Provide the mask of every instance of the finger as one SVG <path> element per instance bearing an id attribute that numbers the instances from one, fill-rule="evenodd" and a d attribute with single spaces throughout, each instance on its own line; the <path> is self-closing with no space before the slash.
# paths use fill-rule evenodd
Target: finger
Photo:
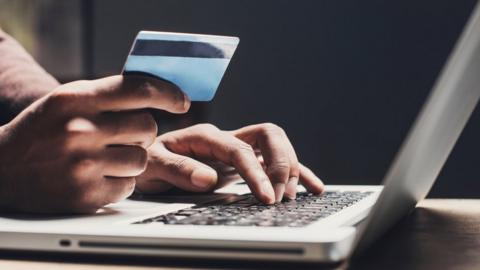
<path id="1" fill-rule="evenodd" d="M 157 124 L 149 112 L 137 110 L 139 111 L 106 112 L 99 114 L 89 119 L 82 117 L 76 117 L 70 120 L 65 124 L 65 128 L 69 135 L 66 142 L 69 149 L 82 149 L 94 147 L 103 147 L 106 145 L 139 145 L 145 148 L 149 147 L 155 139 L 157 134 Z"/>
<path id="2" fill-rule="evenodd" d="M 143 148 L 139 146 L 135 146 L 109 146 L 99 153 L 96 159 L 96 161 L 101 170 L 101 174 L 108 177 L 134 177 L 144 172 L 148 160 L 147 151 Z"/>
<path id="3" fill-rule="evenodd" d="M 145 148 L 149 147 L 155 140 L 157 133 L 157 125 L 152 115 L 145 111 L 138 111 L 107 112 L 102 113 L 94 117 L 92 121 L 97 128 L 100 134 L 99 137 L 103 144 L 139 145 Z"/>
<path id="4" fill-rule="evenodd" d="M 148 187 L 143 185 L 143 183 L 153 179 L 157 182 L 162 181 L 166 182 L 183 190 L 197 192 L 208 191 L 216 185 L 218 177 L 216 171 L 212 168 L 198 161 L 188 157 L 173 153 L 168 150 L 159 143 L 154 146 L 154 149 L 150 149 L 149 158 L 149 162 L 147 170 L 138 180 L 141 191 L 145 191 L 149 193 L 155 192 L 158 190 L 148 190 L 155 187 L 151 185 Z M 164 189 L 164 186 L 157 184 L 158 188 Z"/>
<path id="5" fill-rule="evenodd" d="M 291 200 L 293 200 L 296 198 L 297 188 L 299 180 L 299 178 L 297 177 L 291 177 L 286 185 L 284 196 Z M 258 160 L 259 160 L 262 165 L 265 170 L 266 168 L 266 166 L 264 164 L 263 156 L 259 155 L 257 155 Z"/>
<path id="6" fill-rule="evenodd" d="M 97 173 L 96 175 L 82 175 L 85 177 L 79 178 L 81 183 L 76 185 L 75 189 L 69 191 L 64 193 L 70 196 L 70 203 L 64 206 L 58 206 L 61 208 L 65 207 L 68 209 L 73 209 L 77 212 L 82 213 L 95 213 L 96 210 L 108 204 L 116 202 L 126 198 L 131 195 L 135 187 L 135 177 L 98 177 Z"/>
<path id="7" fill-rule="evenodd" d="M 303 186 L 310 192 L 317 194 L 318 194 L 322 193 L 325 189 L 325 187 L 323 183 L 320 178 L 319 178 L 308 168 L 301 164 L 300 165 L 300 181 Z"/>
<path id="8" fill-rule="evenodd" d="M 236 136 L 244 140 L 253 146 L 257 146 L 260 150 L 264 160 L 267 174 L 272 182 L 274 187 L 276 200 L 277 202 L 281 201 L 285 192 L 289 189 L 287 193 L 291 194 L 296 192 L 296 189 L 292 189 L 292 185 L 285 185 L 292 180 L 298 182 L 299 172 L 299 167 L 297 158 L 294 149 L 284 131 L 274 124 L 260 124 L 258 125 L 252 125 L 233 132 L 237 135 Z"/>
<path id="9" fill-rule="evenodd" d="M 285 195 L 288 199 L 293 200 L 296 198 L 297 188 L 299 180 L 299 178 L 297 177 L 293 177 L 291 178 L 290 178 L 286 186 Z"/>
<path id="10" fill-rule="evenodd" d="M 221 131 L 211 125 L 198 125 L 193 128 L 198 130 L 185 129 L 177 131 L 173 133 L 168 133 L 161 137 L 167 148 L 173 152 L 182 155 L 194 155 L 201 158 L 210 159 L 215 159 L 235 167 L 243 178 L 247 183 L 254 194 L 264 203 L 274 203 L 274 192 L 269 179 L 258 160 L 251 146 L 227 132 Z"/>
<path id="11" fill-rule="evenodd" d="M 99 134 L 97 126 L 90 120 L 86 118 L 80 117 L 76 117 L 69 120 L 65 125 L 65 136 L 60 140 L 63 141 L 64 147 L 69 151 L 83 151 L 86 149 L 94 149 L 99 147 L 103 147 L 103 145 L 99 143 Z"/>
<path id="12" fill-rule="evenodd" d="M 89 112 L 106 111 L 131 110 L 137 109 L 150 108 L 165 110 L 172 113 L 184 113 L 189 109 L 190 103 L 189 99 L 174 85 L 165 81 L 155 79 L 150 77 L 133 75 L 123 76 L 118 75 L 90 81 L 78 81 L 63 85 L 50 95 L 53 100 L 59 100 L 63 106 L 67 106 L 68 111 L 73 111 L 77 110 Z M 73 100 L 76 102 L 68 102 Z"/>
<path id="13" fill-rule="evenodd" d="M 265 162 L 262 155 L 258 153 L 256 153 L 258 159 L 263 169 L 266 170 L 266 167 Z"/>
<path id="14" fill-rule="evenodd" d="M 205 161 L 205 165 L 206 164 L 214 169 L 217 173 L 218 177 L 217 184 L 215 185 L 215 189 L 218 189 L 226 186 L 234 182 L 241 180 L 243 180 L 241 176 L 239 175 L 237 170 L 233 167 L 225 164 L 225 163 L 217 161 L 212 161 L 208 160 L 210 161 Z"/>
<path id="15" fill-rule="evenodd" d="M 102 204 L 105 205 L 112 203 L 118 202 L 128 197 L 134 192 L 135 186 L 136 181 L 134 177 L 105 177 L 101 189 L 101 193 L 100 195 L 102 199 Z"/>

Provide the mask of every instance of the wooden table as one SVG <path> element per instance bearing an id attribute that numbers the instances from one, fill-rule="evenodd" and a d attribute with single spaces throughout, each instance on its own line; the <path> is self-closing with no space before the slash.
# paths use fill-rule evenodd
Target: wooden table
<path id="1" fill-rule="evenodd" d="M 237 269 L 344 269 L 480 269 L 480 200 L 440 199 L 428 199 L 419 204 L 414 212 L 395 227 L 384 237 L 374 245 L 360 258 L 334 266 L 260 263 L 223 261 L 160 259 L 74 255 L 45 254 L 12 252 L 0 252 L 0 269 L 32 270 L 41 269 L 64 269 L 68 270 L 93 269 L 196 269 L 222 269 L 226 268 Z"/>

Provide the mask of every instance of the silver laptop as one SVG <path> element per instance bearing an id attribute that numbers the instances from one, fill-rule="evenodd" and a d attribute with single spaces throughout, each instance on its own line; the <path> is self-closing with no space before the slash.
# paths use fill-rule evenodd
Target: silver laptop
<path id="1" fill-rule="evenodd" d="M 341 261 L 361 252 L 403 217 L 413 210 L 417 202 L 425 197 L 434 182 L 477 103 L 480 95 L 480 3 L 474 11 L 427 101 L 384 179 L 384 186 L 327 186 L 326 193 L 319 195 L 310 194 L 299 188 L 298 199 L 271 205 L 260 204 L 249 192 L 247 186 L 241 183 L 231 185 L 209 195 L 133 197 L 127 200 L 107 206 L 94 215 L 84 216 L 0 216 L 0 249 L 86 253 L 119 254 L 176 257 L 273 260 L 280 261 L 330 262 Z"/>

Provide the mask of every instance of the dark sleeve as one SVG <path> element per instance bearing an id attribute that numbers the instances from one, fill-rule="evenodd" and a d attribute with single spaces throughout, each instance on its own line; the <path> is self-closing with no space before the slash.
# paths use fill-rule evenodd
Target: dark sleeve
<path id="1" fill-rule="evenodd" d="M 22 110 L 37 99 L 41 97 L 59 85 L 57 81 L 41 67 L 34 60 L 19 43 L 0 29 L 0 125 L 9 121 L 14 117 Z"/>

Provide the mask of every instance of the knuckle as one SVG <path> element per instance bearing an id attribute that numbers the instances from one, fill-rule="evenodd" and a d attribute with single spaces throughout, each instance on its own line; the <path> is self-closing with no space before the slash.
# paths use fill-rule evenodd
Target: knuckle
<path id="1" fill-rule="evenodd" d="M 70 160 L 70 171 L 72 175 L 72 183 L 75 184 L 81 184 L 81 179 L 85 177 L 85 175 L 89 174 L 95 166 L 96 162 L 92 159 L 88 158 L 83 154 L 77 153 L 71 155 Z"/>
<path id="2" fill-rule="evenodd" d="M 44 104 L 45 108 L 49 111 L 54 111 L 63 110 L 69 107 L 75 95 L 73 93 L 66 91 L 61 90 L 63 89 L 57 89 L 59 90 L 53 92 L 49 95 L 47 96 L 45 101 Z"/>
<path id="3" fill-rule="evenodd" d="M 237 159 L 246 155 L 256 155 L 252 146 L 246 143 L 242 142 L 237 142 L 231 146 L 229 151 L 232 159 L 239 160 Z"/>
<path id="4" fill-rule="evenodd" d="M 87 80 L 80 80 L 64 84 L 56 88 L 50 95 L 53 99 L 54 100 L 62 100 L 66 99 L 68 100 L 77 95 L 81 92 L 85 91 L 91 88 L 92 86 L 91 81 Z"/>
<path id="5" fill-rule="evenodd" d="M 297 163 L 296 165 L 291 166 L 290 171 L 290 175 L 294 177 L 299 177 L 300 175 L 300 167 Z"/>
<path id="6" fill-rule="evenodd" d="M 93 122 L 86 118 L 82 117 L 73 117 L 69 119 L 65 122 L 64 128 L 64 132 L 66 132 L 66 135 L 76 136 L 79 135 L 87 135 L 97 131 L 98 129 L 96 125 Z"/>
<path id="7" fill-rule="evenodd" d="M 91 87 L 90 81 L 85 80 L 81 80 L 70 83 L 65 84 L 58 87 L 51 93 L 47 95 L 45 100 L 44 105 L 47 110 L 54 111 L 61 111 L 70 110 L 74 109 L 74 100 L 78 99 L 81 92 L 83 92 Z"/>
<path id="8" fill-rule="evenodd" d="M 261 129 L 262 134 L 268 136 L 272 134 L 284 134 L 284 130 L 280 127 L 277 125 L 273 123 L 263 123 L 265 124 L 261 124 L 260 131 Z"/>
<path id="9" fill-rule="evenodd" d="M 193 127 L 193 128 L 201 133 L 201 134 L 206 135 L 210 135 L 219 131 L 219 130 L 215 125 L 208 123 L 201 123 L 203 124 L 198 124 L 194 126 Z"/>
<path id="10" fill-rule="evenodd" d="M 171 174 L 175 174 L 186 169 L 187 165 L 187 160 L 189 160 L 185 157 L 177 157 L 177 158 L 169 160 L 166 165 L 167 169 L 169 170 Z"/>
<path id="11" fill-rule="evenodd" d="M 267 174 L 273 178 L 277 181 L 286 181 L 290 172 L 291 166 L 290 167 L 290 162 L 286 160 L 278 160 L 268 166 L 267 167 Z"/>
<path id="12" fill-rule="evenodd" d="M 154 82 L 149 78 L 145 78 L 141 80 L 138 79 L 137 82 L 138 86 L 137 87 L 137 93 L 143 101 L 144 100 L 149 100 L 153 95 L 153 90 L 154 92 L 156 88 Z"/>
<path id="13" fill-rule="evenodd" d="M 299 164 L 298 160 L 294 160 L 291 164 L 290 162 L 290 176 L 299 177 L 300 177 L 300 162 Z"/>

